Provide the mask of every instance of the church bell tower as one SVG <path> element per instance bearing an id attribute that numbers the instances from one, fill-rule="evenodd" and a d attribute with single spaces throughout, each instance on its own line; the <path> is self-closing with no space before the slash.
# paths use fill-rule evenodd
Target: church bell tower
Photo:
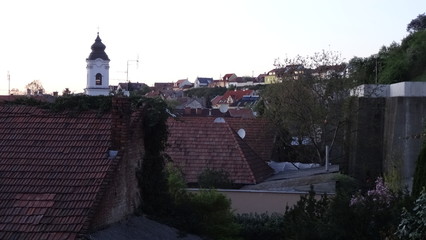
<path id="1" fill-rule="evenodd" d="M 105 52 L 106 47 L 102 42 L 99 36 L 99 31 L 95 42 L 91 47 L 92 51 L 89 56 L 86 60 L 87 64 L 87 84 L 85 90 L 85 94 L 90 96 L 109 95 L 110 90 L 109 87 L 109 64 L 110 60 Z"/>

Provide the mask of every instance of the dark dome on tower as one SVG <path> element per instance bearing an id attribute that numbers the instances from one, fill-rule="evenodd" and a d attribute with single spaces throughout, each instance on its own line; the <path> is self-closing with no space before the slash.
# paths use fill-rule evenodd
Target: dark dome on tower
<path id="1" fill-rule="evenodd" d="M 88 59 L 89 60 L 94 60 L 98 58 L 100 58 L 104 60 L 110 60 L 105 52 L 105 50 L 106 46 L 102 43 L 102 41 L 99 36 L 99 32 L 98 34 L 94 44 L 91 47 L 92 51 L 89 56 Z"/>

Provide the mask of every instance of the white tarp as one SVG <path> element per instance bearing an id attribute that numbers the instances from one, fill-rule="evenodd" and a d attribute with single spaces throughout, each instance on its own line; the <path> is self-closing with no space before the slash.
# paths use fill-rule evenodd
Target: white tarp
<path id="1" fill-rule="evenodd" d="M 277 162 L 272 161 L 268 162 L 268 164 L 270 167 L 274 169 L 275 173 L 286 171 L 296 170 L 313 168 L 320 167 L 320 164 L 315 163 L 305 164 L 307 163 L 293 162 L 295 163 L 287 162 Z"/>

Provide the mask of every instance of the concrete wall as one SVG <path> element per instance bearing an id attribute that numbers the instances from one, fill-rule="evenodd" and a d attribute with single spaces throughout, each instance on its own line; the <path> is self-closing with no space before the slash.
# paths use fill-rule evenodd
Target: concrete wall
<path id="1" fill-rule="evenodd" d="M 350 113 L 351 115 L 345 137 L 346 145 L 346 150 L 348 162 L 348 166 L 341 166 L 342 169 L 346 170 L 349 175 L 361 180 L 374 180 L 376 176 L 380 176 L 383 171 L 382 165 L 383 161 L 383 142 L 385 102 L 385 98 L 353 98 Z"/>
<path id="2" fill-rule="evenodd" d="M 369 178 L 373 181 L 375 177 L 392 172 L 398 174 L 402 179 L 402 184 L 411 190 L 412 180 L 414 174 L 416 162 L 423 140 L 420 136 L 423 133 L 426 119 L 426 97 L 389 97 L 385 98 L 356 98 L 351 109 L 352 114 L 350 123 L 346 132 L 348 165 L 347 169 L 349 174 L 359 179 L 364 180 Z M 405 89 L 407 85 L 400 84 L 399 93 Z"/>
<path id="3" fill-rule="evenodd" d="M 426 96 L 426 83 L 424 82 L 399 82 L 401 83 L 396 83 L 391 85 L 389 95 L 389 97 L 422 97 Z"/>
<path id="4" fill-rule="evenodd" d="M 408 186 L 411 191 L 412 179 L 414 172 L 417 158 L 420 152 L 423 139 L 419 137 L 424 131 L 426 112 L 426 97 L 395 97 L 386 99 L 385 122 L 384 141 L 384 164 L 386 172 L 393 168 L 397 168 L 403 179 L 403 184 Z"/>
<path id="5" fill-rule="evenodd" d="M 308 195 L 308 192 L 289 192 L 267 191 L 241 190 L 227 190 L 219 189 L 218 192 L 222 193 L 231 200 L 231 206 L 236 214 L 251 213 L 281 213 L 281 214 L 285 213 L 286 206 L 292 207 L 299 201 L 301 196 Z M 199 189 L 188 189 L 189 192 L 195 192 L 199 191 Z M 316 198 L 319 199 L 321 195 L 316 195 Z"/>
<path id="6" fill-rule="evenodd" d="M 365 84 L 358 86 L 351 90 L 350 96 L 375 98 L 376 97 L 426 97 L 426 82 L 401 82 L 393 84 Z"/>

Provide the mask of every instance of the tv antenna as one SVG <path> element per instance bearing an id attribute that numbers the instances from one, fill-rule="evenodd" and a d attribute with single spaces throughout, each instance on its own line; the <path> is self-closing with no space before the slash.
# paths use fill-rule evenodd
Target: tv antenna
<path id="1" fill-rule="evenodd" d="M 127 64 L 126 77 L 126 81 L 129 82 L 129 66 L 130 62 L 136 62 L 136 67 L 138 68 L 139 59 L 139 55 L 138 55 L 136 60 L 127 60 Z"/>
<path id="2" fill-rule="evenodd" d="M 10 95 L 10 74 L 9 70 L 7 74 L 8 84 L 8 95 Z"/>

